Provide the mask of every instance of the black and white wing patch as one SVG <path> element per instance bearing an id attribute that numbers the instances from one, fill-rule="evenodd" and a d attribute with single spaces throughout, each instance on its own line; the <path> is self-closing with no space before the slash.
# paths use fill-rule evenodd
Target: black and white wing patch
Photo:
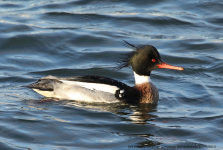
<path id="1" fill-rule="evenodd" d="M 56 79 L 59 81 L 64 83 L 65 84 L 73 85 L 75 86 L 79 86 L 92 90 L 96 90 L 110 93 L 115 94 L 119 91 L 121 90 L 122 95 L 124 93 L 124 89 L 128 88 L 130 87 L 125 84 L 116 80 L 110 78 L 99 76 L 79 76 L 64 78 L 57 77 L 51 76 L 49 76 L 44 78 L 48 79 L 46 78 Z"/>
<path id="2" fill-rule="evenodd" d="M 106 97 L 110 95 L 114 95 L 116 99 L 117 99 L 123 102 L 133 103 L 137 103 L 140 96 L 138 91 L 134 88 L 116 80 L 111 79 L 106 77 L 96 76 L 80 76 L 64 78 L 62 77 L 48 76 L 40 79 L 36 82 L 25 87 L 31 88 L 37 92 L 47 97 L 58 97 L 58 93 L 59 95 L 62 91 L 62 95 L 67 92 L 62 90 L 66 89 L 70 90 L 65 97 L 69 99 L 70 97 L 68 96 L 72 95 L 72 99 L 77 99 L 74 94 L 80 96 L 77 98 L 83 99 L 83 96 L 78 95 L 76 92 L 75 86 L 78 90 L 78 88 L 81 87 L 94 91 L 99 94 L 104 91 L 104 96 Z M 56 96 L 55 94 L 53 91 L 56 91 Z M 84 95 L 86 93 L 81 93 Z M 108 93 L 107 96 L 106 93 Z"/>
<path id="3" fill-rule="evenodd" d="M 52 76 L 49 76 L 42 79 L 55 79 L 66 84 L 83 87 L 92 90 L 96 90 L 106 92 L 113 94 L 119 100 L 123 102 L 133 103 L 137 103 L 140 96 L 138 91 L 135 90 L 135 88 L 129 86 L 123 83 L 113 79 L 105 77 L 99 76 L 77 76 L 64 78 Z"/>
<path id="4" fill-rule="evenodd" d="M 125 98 L 125 90 L 123 89 L 121 90 L 117 90 L 115 95 L 117 99 L 118 98 L 120 99 Z"/>

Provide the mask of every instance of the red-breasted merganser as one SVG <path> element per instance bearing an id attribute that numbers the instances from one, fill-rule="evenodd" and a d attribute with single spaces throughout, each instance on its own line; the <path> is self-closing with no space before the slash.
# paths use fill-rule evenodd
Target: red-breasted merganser
<path id="1" fill-rule="evenodd" d="M 38 93 L 46 97 L 53 97 L 61 99 L 78 100 L 90 102 L 100 102 L 113 103 L 117 102 L 134 103 L 145 103 L 156 104 L 159 98 L 159 94 L 158 90 L 155 85 L 151 82 L 150 78 L 150 74 L 152 70 L 159 68 L 173 69 L 178 70 L 184 70 L 184 68 L 170 65 L 162 61 L 160 56 L 156 48 L 150 45 L 134 45 L 129 43 L 125 41 L 127 47 L 131 48 L 134 50 L 125 56 L 127 56 L 120 64 L 119 69 L 129 66 L 131 66 L 134 74 L 135 80 L 135 86 L 131 87 L 121 82 L 106 77 L 98 76 L 77 76 L 64 78 L 62 77 L 48 76 L 40 79 L 36 82 L 25 87 L 31 88 Z"/>

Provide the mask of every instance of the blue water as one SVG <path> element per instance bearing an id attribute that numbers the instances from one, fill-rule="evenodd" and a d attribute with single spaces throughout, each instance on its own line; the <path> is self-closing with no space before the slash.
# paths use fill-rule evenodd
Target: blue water
<path id="1" fill-rule="evenodd" d="M 181 0 L 177 1 L 165 0 L 160 1 L 150 0 L 132 1 L 106 0 L 102 1 L 96 0 L 20 0 L 16 1 L 10 0 L 0 0 L 0 104 L 0 150 L 16 149 L 49 150 L 53 149 L 60 150 L 87 149 L 178 149 L 223 149 L 223 113 L 222 109 L 223 55 L 223 2 L 218 0 Z M 158 69 L 152 72 L 151 79 L 159 90 L 160 98 L 157 106 L 143 105 L 111 104 L 104 104 L 84 103 L 72 100 L 59 101 L 45 98 L 31 90 L 20 86 L 29 84 L 44 76 L 51 75 L 63 77 L 81 75 L 99 75 L 112 78 L 133 86 L 134 80 L 131 69 L 125 69 L 118 71 L 112 69 L 118 64 L 121 54 L 131 50 L 123 46 L 122 39 L 134 44 L 150 44 L 156 47 L 159 51 L 163 60 L 169 64 L 184 67 L 185 71 Z"/>

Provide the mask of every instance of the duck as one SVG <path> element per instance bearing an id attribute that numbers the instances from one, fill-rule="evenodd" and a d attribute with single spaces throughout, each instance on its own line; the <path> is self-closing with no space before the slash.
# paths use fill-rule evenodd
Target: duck
<path id="1" fill-rule="evenodd" d="M 170 65 L 166 63 L 162 60 L 160 55 L 158 51 L 154 46 L 145 44 L 146 45 L 137 45 L 124 41 L 125 46 L 133 50 L 129 52 L 124 55 L 124 56 L 118 64 L 117 68 L 118 70 L 127 67 L 131 67 L 134 75 L 135 81 L 135 86 L 130 86 L 124 83 L 107 77 L 99 76 L 87 75 L 81 76 L 63 77 L 59 77 L 50 75 L 39 79 L 36 82 L 26 86 L 25 87 L 32 89 L 36 92 L 46 97 L 51 97 L 59 99 L 73 100 L 89 102 L 118 103 L 116 102 L 131 103 L 136 103 L 157 104 L 159 99 L 159 93 L 157 88 L 151 81 L 150 76 L 152 71 L 158 68 L 172 69 L 177 70 L 184 70 L 184 68 Z"/>

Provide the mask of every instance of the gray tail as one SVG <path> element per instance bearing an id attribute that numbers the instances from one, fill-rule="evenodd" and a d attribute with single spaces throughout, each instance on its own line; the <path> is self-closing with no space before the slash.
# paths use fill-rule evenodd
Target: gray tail
<path id="1" fill-rule="evenodd" d="M 31 84 L 26 86 L 22 86 L 25 87 L 34 89 L 38 89 L 44 91 L 53 91 L 54 89 L 54 84 L 57 83 L 62 83 L 61 81 L 54 79 L 40 79 L 34 83 Z"/>

